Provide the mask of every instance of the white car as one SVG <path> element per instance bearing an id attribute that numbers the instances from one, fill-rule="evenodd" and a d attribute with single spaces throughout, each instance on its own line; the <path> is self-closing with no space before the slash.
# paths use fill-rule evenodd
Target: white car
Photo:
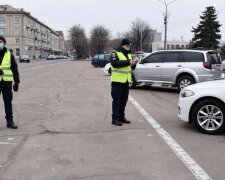
<path id="1" fill-rule="evenodd" d="M 185 87 L 180 93 L 180 96 L 178 104 L 179 110 L 178 116 L 182 121 L 194 123 L 197 129 L 203 133 L 210 134 L 219 134 L 224 132 L 225 128 L 225 80 L 217 80 L 213 81 L 203 82 Z"/>
<path id="2" fill-rule="evenodd" d="M 156 51 L 144 58 L 137 64 L 136 69 L 131 73 L 133 74 L 132 79 L 133 81 L 129 88 L 134 88 L 138 85 L 145 85 L 149 86 L 154 85 L 158 85 L 170 87 L 176 87 L 180 90 L 189 85 L 201 82 L 218 79 L 223 79 L 223 73 L 222 69 L 221 58 L 217 51 L 207 50 L 194 50 L 175 49 L 171 50 L 164 50 Z"/>

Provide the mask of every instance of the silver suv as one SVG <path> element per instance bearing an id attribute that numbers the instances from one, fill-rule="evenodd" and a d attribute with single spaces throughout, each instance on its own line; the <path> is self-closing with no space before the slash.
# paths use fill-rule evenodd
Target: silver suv
<path id="1" fill-rule="evenodd" d="M 217 51 L 207 50 L 164 50 L 155 52 L 146 57 L 139 62 L 136 67 L 132 74 L 132 83 L 130 83 L 130 88 L 133 88 L 137 85 L 151 85 L 156 84 L 164 86 L 176 87 L 180 90 L 189 85 L 200 82 L 225 78 L 222 70 L 221 58 Z"/>

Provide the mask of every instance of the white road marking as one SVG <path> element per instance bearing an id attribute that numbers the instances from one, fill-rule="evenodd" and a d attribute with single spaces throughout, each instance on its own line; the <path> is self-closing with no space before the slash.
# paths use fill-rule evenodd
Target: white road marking
<path id="1" fill-rule="evenodd" d="M 15 143 L 3 142 L 0 142 L 0 145 L 18 145 Z"/>
<path id="2" fill-rule="evenodd" d="M 212 179 L 191 157 L 185 151 L 172 137 L 165 129 L 148 114 L 139 104 L 133 97 L 129 96 L 129 100 L 134 106 L 138 111 L 148 122 L 156 131 L 161 137 L 170 147 L 181 160 L 188 168 L 198 180 L 208 180 Z"/>
<path id="3" fill-rule="evenodd" d="M 10 141 L 11 141 L 15 139 L 16 138 L 12 137 L 7 139 L 9 140 Z"/>

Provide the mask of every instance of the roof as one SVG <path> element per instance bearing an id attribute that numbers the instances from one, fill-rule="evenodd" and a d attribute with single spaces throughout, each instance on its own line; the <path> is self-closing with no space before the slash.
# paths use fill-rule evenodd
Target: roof
<path id="1" fill-rule="evenodd" d="M 205 50 L 197 49 L 171 49 L 169 50 L 162 50 L 156 51 L 153 53 L 158 52 L 175 52 L 173 51 L 180 52 L 218 52 L 214 50 L 209 50 L 203 49 Z"/>

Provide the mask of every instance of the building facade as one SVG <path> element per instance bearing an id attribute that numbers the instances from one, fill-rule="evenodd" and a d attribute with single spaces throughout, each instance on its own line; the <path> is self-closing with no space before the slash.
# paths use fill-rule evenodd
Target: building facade
<path id="1" fill-rule="evenodd" d="M 17 57 L 23 54 L 27 54 L 31 57 L 35 58 L 42 57 L 44 58 L 51 54 L 58 54 L 62 53 L 63 48 L 60 48 L 64 42 L 60 41 L 60 35 L 55 31 L 50 28 L 31 15 L 30 13 L 25 11 L 22 9 L 17 9 L 12 7 L 8 5 L 0 5 L 0 35 L 2 35 L 6 38 L 7 44 L 7 48 Z"/>
<path id="2" fill-rule="evenodd" d="M 166 46 L 167 46 L 167 50 L 174 49 L 188 49 L 189 47 L 189 42 L 179 41 L 167 41 Z M 155 41 L 152 45 L 152 51 L 163 50 L 164 48 L 164 42 L 162 41 Z"/>
<path id="3" fill-rule="evenodd" d="M 59 36 L 59 50 L 60 52 L 64 52 L 65 54 L 65 40 L 64 36 L 63 31 L 56 31 Z"/>

